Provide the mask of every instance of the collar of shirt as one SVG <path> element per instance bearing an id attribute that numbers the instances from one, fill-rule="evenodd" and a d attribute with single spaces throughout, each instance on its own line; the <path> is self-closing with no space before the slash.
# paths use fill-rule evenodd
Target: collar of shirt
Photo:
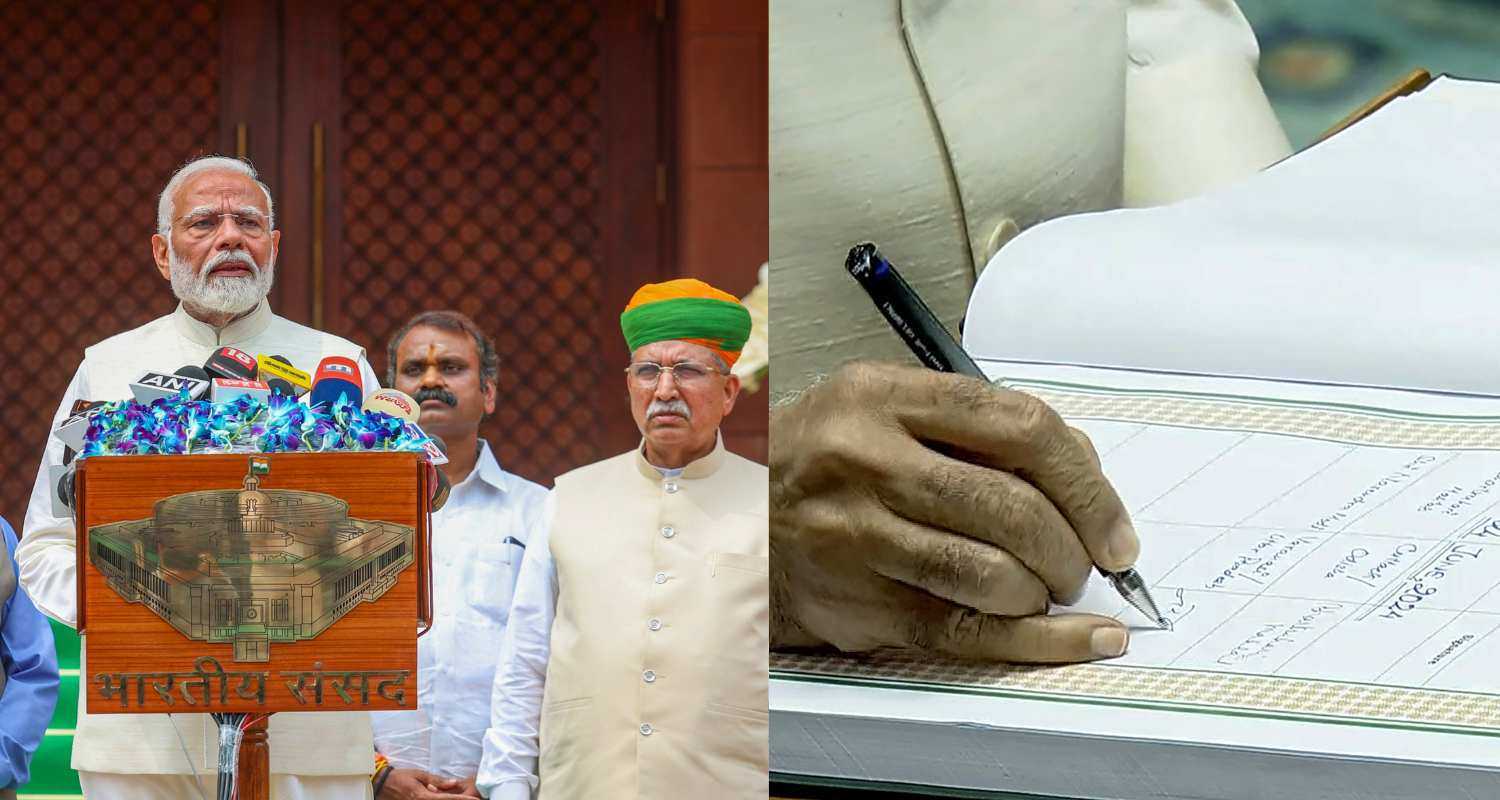
<path id="1" fill-rule="evenodd" d="M 273 316 L 267 300 L 263 299 L 251 313 L 233 321 L 222 329 L 217 329 L 191 316 L 180 302 L 172 314 L 175 328 L 187 339 L 197 344 L 209 347 L 218 347 L 228 343 L 246 341 L 266 331 L 271 323 Z"/>
<path id="2" fill-rule="evenodd" d="M 705 478 L 715 473 L 722 464 L 725 452 L 721 432 L 716 432 L 715 446 L 710 453 L 688 464 L 681 472 L 681 477 L 689 479 Z M 654 482 L 663 481 L 663 475 L 659 468 L 649 462 L 645 456 L 645 442 L 643 438 L 635 453 L 635 459 L 638 470 L 643 476 Z"/>
<path id="3" fill-rule="evenodd" d="M 503 492 L 507 490 L 505 475 L 486 440 L 480 438 L 477 456 L 474 468 L 464 480 L 452 488 L 455 492 L 464 487 L 468 487 L 480 482 L 487 484 Z"/>

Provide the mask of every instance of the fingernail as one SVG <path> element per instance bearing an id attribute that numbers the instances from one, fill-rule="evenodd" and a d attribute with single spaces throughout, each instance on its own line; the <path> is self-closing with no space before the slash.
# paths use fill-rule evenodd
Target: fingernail
<path id="1" fill-rule="evenodd" d="M 1124 654 L 1128 645 L 1128 632 L 1126 628 L 1114 626 L 1103 626 L 1095 629 L 1091 634 L 1091 648 L 1095 656 L 1104 657 L 1117 657 Z"/>
<path id="2" fill-rule="evenodd" d="M 1105 541 L 1106 555 L 1111 563 L 1100 565 L 1111 571 L 1119 571 L 1134 565 L 1139 555 L 1139 539 L 1133 526 L 1128 519 L 1122 519 L 1115 524 Z"/>

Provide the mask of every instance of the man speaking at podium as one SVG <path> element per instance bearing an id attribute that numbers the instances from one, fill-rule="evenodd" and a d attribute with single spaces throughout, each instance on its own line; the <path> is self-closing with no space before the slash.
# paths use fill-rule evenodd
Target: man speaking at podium
<path id="1" fill-rule="evenodd" d="M 735 404 L 740 382 L 729 372 L 751 330 L 750 315 L 736 298 L 699 281 L 687 279 L 645 286 L 635 294 L 620 320 L 632 356 L 625 377 L 634 418 L 645 440 L 638 449 L 560 476 L 551 497 L 550 520 L 527 545 L 494 684 L 492 717 L 477 785 L 486 796 L 508 800 L 603 798 L 766 798 L 767 789 L 767 468 L 726 452 L 718 428 Z"/>
<path id="2" fill-rule="evenodd" d="M 130 384 L 147 372 L 169 373 L 181 366 L 204 364 L 219 348 L 231 346 L 249 354 L 278 354 L 296 364 L 312 365 L 331 355 L 357 360 L 367 394 L 379 386 L 361 348 L 341 338 L 293 323 L 272 313 L 265 299 L 272 284 L 280 232 L 275 229 L 271 194 L 248 163 L 231 158 L 205 157 L 188 163 L 174 174 L 160 195 L 156 234 L 150 238 L 157 269 L 181 302 L 174 312 L 89 347 L 54 416 L 54 427 L 68 416 L 75 400 L 109 401 L 131 398 Z M 111 800 L 156 800 L 205 796 L 214 792 L 218 730 L 206 714 L 88 715 L 80 702 L 72 761 L 86 796 Z M 371 735 L 367 712 L 278 713 L 269 720 L 272 800 L 339 800 L 369 796 Z M 76 543 L 73 519 L 54 515 L 48 468 L 64 462 L 64 444 L 55 438 L 48 441 L 27 511 L 22 542 L 17 551 L 21 583 L 41 612 L 66 624 L 76 626 Z"/>

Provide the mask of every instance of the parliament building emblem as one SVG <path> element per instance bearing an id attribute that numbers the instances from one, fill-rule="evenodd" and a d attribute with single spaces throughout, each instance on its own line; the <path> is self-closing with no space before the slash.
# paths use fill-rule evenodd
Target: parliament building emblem
<path id="1" fill-rule="evenodd" d="M 373 602 L 396 584 L 398 574 L 414 561 L 414 530 L 411 526 L 350 518 L 346 501 L 317 492 L 259 489 L 260 477 L 269 469 L 264 461 L 253 458 L 242 489 L 194 491 L 158 500 L 150 518 L 95 526 L 89 530 L 89 558 L 113 590 L 126 601 L 142 604 L 192 640 L 232 644 L 235 662 L 268 662 L 272 643 L 314 639 L 361 602 Z"/>

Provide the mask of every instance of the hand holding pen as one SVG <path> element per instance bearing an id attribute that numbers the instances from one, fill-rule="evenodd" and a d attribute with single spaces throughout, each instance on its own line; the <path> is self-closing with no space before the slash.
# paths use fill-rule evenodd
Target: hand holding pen
<path id="1" fill-rule="evenodd" d="M 1139 544 L 1124 509 L 1086 440 L 1036 398 L 963 376 L 887 364 L 854 363 L 773 413 L 771 575 L 773 647 L 834 645 L 848 652 L 890 646 L 915 647 L 964 657 L 1033 662 L 1077 662 L 1122 654 L 1129 635 L 1120 621 L 1091 614 L 1045 614 L 1050 604 L 1076 602 L 1096 563 L 1114 570 L 1134 563 Z M 946 357 L 935 342 L 932 356 Z"/>
<path id="2" fill-rule="evenodd" d="M 937 318 L 891 264 L 881 256 L 873 244 L 866 243 L 852 248 L 846 261 L 846 269 L 866 291 L 887 321 L 924 365 L 934 370 L 968 376 L 988 382 L 988 378 L 968 354 L 952 337 Z M 1111 552 L 1108 541 L 1101 548 L 1089 548 L 1099 571 L 1129 603 L 1161 628 L 1168 628 L 1169 624 L 1160 612 L 1144 580 L 1133 568 L 1138 543 L 1132 546 L 1130 554 Z M 1088 450 L 1096 469 L 1099 465 L 1098 458 L 1085 434 L 1075 429 L 1074 433 Z M 1039 486 L 1055 499 L 1060 486 L 1050 491 L 1044 486 Z M 1121 509 L 1123 525 L 1129 526 L 1128 518 Z"/>

